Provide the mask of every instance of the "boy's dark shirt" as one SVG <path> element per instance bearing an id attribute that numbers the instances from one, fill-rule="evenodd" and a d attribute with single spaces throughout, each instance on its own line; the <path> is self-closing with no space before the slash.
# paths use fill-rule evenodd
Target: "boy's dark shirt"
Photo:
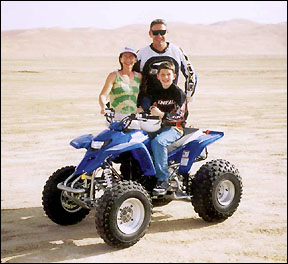
<path id="1" fill-rule="evenodd" d="M 176 85 L 172 83 L 170 87 L 167 89 L 162 88 L 162 89 L 158 91 L 157 95 L 155 95 L 153 102 L 153 106 L 157 106 L 161 111 L 165 113 L 164 117 L 162 118 L 164 126 L 175 126 L 179 128 L 183 127 L 185 124 L 185 115 L 187 104 L 186 98 L 186 94 Z"/>

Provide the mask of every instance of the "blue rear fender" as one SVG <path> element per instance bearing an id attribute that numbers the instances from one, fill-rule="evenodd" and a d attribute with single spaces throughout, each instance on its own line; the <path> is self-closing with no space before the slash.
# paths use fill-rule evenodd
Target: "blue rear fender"
<path id="1" fill-rule="evenodd" d="M 180 174 L 188 173 L 192 166 L 194 162 L 195 158 L 197 158 L 204 149 L 204 148 L 223 137 L 225 133 L 221 132 L 215 131 L 210 131 L 206 134 L 204 134 L 198 138 L 188 143 L 182 147 L 170 153 L 169 152 L 169 156 L 168 160 L 176 160 L 174 161 L 180 162 L 179 171 Z"/>

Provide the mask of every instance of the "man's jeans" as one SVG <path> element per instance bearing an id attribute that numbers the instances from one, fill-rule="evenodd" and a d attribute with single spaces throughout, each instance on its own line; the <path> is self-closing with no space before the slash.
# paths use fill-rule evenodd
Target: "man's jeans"
<path id="1" fill-rule="evenodd" d="M 151 137 L 155 136 L 156 137 L 152 139 L 151 144 L 152 149 L 154 157 L 156 173 L 156 178 L 160 181 L 165 181 L 169 179 L 168 162 L 168 155 L 167 146 L 169 145 L 181 137 L 182 135 L 180 132 L 175 129 L 171 127 L 165 127 L 153 133 L 149 133 Z"/>

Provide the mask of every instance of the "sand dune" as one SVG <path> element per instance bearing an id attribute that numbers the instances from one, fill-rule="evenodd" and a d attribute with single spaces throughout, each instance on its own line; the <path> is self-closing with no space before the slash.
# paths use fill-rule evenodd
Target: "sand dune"
<path id="1" fill-rule="evenodd" d="M 148 32 L 148 25 L 130 25 L 112 30 L 92 28 L 73 28 L 69 29 L 59 28 L 41 28 L 25 30 L 15 30 L 1 31 L 1 58 L 25 58 L 83 56 L 116 55 L 122 47 L 126 45 L 133 46 L 138 49 L 146 45 L 151 42 Z M 232 20 L 219 22 L 207 25 L 172 22 L 168 24 L 169 33 L 167 37 L 167 40 L 175 43 L 185 50 L 187 54 L 195 56 L 196 55 L 287 55 L 287 22 L 276 24 L 261 24 L 245 20 Z"/>

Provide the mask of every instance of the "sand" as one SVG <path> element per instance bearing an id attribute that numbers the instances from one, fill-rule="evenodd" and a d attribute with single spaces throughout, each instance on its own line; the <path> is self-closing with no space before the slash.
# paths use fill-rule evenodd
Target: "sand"
<path id="1" fill-rule="evenodd" d="M 117 250 L 106 245 L 96 232 L 94 221 L 94 210 L 81 222 L 72 226 L 59 226 L 52 222 L 44 213 L 41 203 L 43 186 L 50 175 L 59 168 L 70 165 L 77 165 L 84 155 L 84 150 L 76 150 L 69 145 L 70 140 L 80 135 L 90 133 L 95 135 L 103 130 L 105 126 L 104 118 L 99 115 L 98 95 L 109 72 L 118 68 L 117 56 L 103 54 L 87 57 L 83 56 L 75 57 L 1 58 L 1 262 L 27 263 L 52 262 L 91 263 L 104 262 L 108 263 L 115 262 L 125 263 L 138 262 L 245 262 L 272 263 L 287 262 L 287 56 L 284 54 L 260 56 L 245 55 L 219 56 L 190 55 L 191 62 L 197 71 L 199 81 L 193 102 L 189 106 L 190 113 L 188 123 L 200 128 L 225 132 L 224 137 L 208 147 L 208 159 L 193 165 L 191 172 L 193 174 L 205 163 L 209 160 L 220 158 L 228 160 L 238 168 L 243 180 L 243 196 L 238 209 L 233 216 L 221 223 L 209 223 L 204 221 L 197 215 L 189 202 L 174 201 L 164 207 L 154 207 L 151 225 L 146 234 L 138 243 L 127 249 Z M 183 85 L 183 78 L 179 85 Z"/>

